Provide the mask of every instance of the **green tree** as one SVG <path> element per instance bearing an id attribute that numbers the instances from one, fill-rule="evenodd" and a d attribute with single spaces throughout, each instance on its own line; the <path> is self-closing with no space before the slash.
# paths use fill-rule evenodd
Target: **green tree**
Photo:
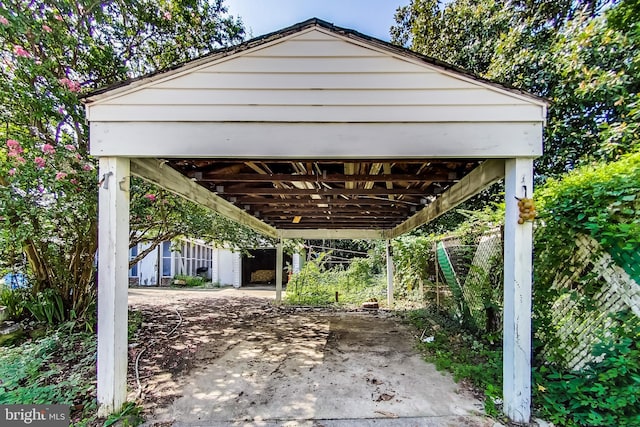
<path id="1" fill-rule="evenodd" d="M 0 3 L 0 130 L 3 143 L 0 149 L 0 258 L 5 265 L 27 257 L 34 294 L 46 289 L 57 292 L 64 302 L 67 315 L 83 316 L 95 298 L 94 265 L 97 236 L 97 202 L 95 162 L 88 154 L 88 131 L 79 97 L 82 93 L 204 54 L 219 46 L 240 41 L 244 34 L 241 21 L 227 15 L 222 1 L 191 0 L 111 1 L 101 2 L 90 0 L 30 1 L 11 0 Z M 159 204 L 144 203 L 149 199 L 133 196 L 133 208 L 137 216 L 158 218 Z M 162 217 L 175 221 L 175 216 Z"/>
<path id="2" fill-rule="evenodd" d="M 607 2 L 594 0 L 576 1 L 517 1 L 495 0 L 484 2 L 469 0 L 457 0 L 443 6 L 434 0 L 414 0 L 409 6 L 399 9 L 396 17 L 398 24 L 392 31 L 395 43 L 411 43 L 411 48 L 493 80 L 548 98 L 550 105 L 545 137 L 545 152 L 535 165 L 541 178 L 558 175 L 580 164 L 600 159 L 610 160 L 635 149 L 637 138 L 636 120 L 639 116 L 637 100 L 638 82 L 637 23 L 632 21 L 637 14 L 637 0 L 617 2 L 605 10 Z"/>
<path id="3" fill-rule="evenodd" d="M 137 178 L 133 178 L 131 188 L 130 235 L 129 242 L 130 248 L 140 244 L 145 244 L 145 248 L 129 261 L 131 267 L 157 248 L 162 242 L 176 239 L 183 236 L 196 238 L 222 246 L 226 244 L 235 248 L 240 249 L 263 246 L 265 242 L 270 240 L 247 227 L 243 226 L 217 214 L 212 211 L 145 182 Z"/>

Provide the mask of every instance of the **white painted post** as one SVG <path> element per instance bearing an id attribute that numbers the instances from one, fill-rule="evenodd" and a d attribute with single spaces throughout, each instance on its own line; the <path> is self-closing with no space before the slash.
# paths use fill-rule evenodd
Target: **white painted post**
<path id="1" fill-rule="evenodd" d="M 220 283 L 219 267 L 218 262 L 219 264 L 219 250 L 221 249 L 216 248 L 212 248 L 211 271 L 211 281 L 214 283 Z"/>
<path id="2" fill-rule="evenodd" d="M 301 259 L 302 255 L 297 252 L 292 255 L 292 273 L 296 274 L 300 273 L 301 267 Z"/>
<path id="3" fill-rule="evenodd" d="M 533 189 L 533 160 L 528 158 L 516 158 L 505 161 L 505 186 L 506 212 L 504 234 L 504 305 L 503 328 L 503 390 L 504 412 L 512 421 L 519 423 L 530 423 L 531 392 L 531 311 L 532 289 L 532 223 L 518 224 L 519 210 L 516 198 L 532 197 Z"/>
<path id="4" fill-rule="evenodd" d="M 393 258 L 391 248 L 390 240 L 386 240 L 386 259 L 387 281 L 387 298 L 388 308 L 392 308 L 394 302 L 393 291 L 393 281 L 394 271 Z"/>
<path id="5" fill-rule="evenodd" d="M 280 303 L 282 299 L 283 272 L 283 250 L 282 239 L 279 239 L 276 248 L 276 303 Z"/>
<path id="6" fill-rule="evenodd" d="M 242 279 L 241 252 L 234 252 L 232 261 L 233 279 L 233 284 L 234 288 L 240 288 L 242 285 Z"/>
<path id="7" fill-rule="evenodd" d="M 119 411 L 126 400 L 127 344 L 127 322 L 129 235 L 129 189 L 130 163 L 128 158 L 105 157 L 99 159 L 99 175 L 101 182 L 99 189 L 99 231 L 98 254 L 98 332 L 97 359 L 97 385 L 98 415 L 103 416 Z"/>

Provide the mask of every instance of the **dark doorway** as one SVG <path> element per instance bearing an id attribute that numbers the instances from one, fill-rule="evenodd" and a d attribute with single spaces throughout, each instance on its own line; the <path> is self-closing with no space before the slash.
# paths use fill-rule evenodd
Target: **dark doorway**
<path id="1" fill-rule="evenodd" d="M 243 254 L 242 259 L 242 286 L 269 285 L 275 285 L 276 269 L 276 248 L 268 248 L 266 249 L 255 249 L 247 250 L 248 254 Z M 288 271 L 287 267 L 292 264 L 292 257 L 284 253 L 283 284 L 288 283 Z"/>

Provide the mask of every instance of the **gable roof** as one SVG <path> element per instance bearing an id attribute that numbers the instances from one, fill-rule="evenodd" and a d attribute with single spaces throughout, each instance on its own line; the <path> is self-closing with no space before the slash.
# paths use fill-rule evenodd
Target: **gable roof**
<path id="1" fill-rule="evenodd" d="M 319 29 L 344 39 L 403 58 L 410 59 L 428 66 L 436 68 L 444 72 L 473 81 L 481 85 L 498 91 L 523 97 L 537 105 L 546 106 L 549 102 L 541 97 L 475 75 L 455 66 L 436 59 L 361 33 L 355 30 L 339 27 L 318 18 L 312 18 L 283 29 L 249 40 L 238 45 L 218 49 L 205 56 L 142 76 L 133 78 L 90 92 L 82 98 L 87 105 L 104 99 L 137 89 L 160 80 L 184 73 L 214 61 L 243 54 L 250 50 L 262 48 L 313 28 Z"/>

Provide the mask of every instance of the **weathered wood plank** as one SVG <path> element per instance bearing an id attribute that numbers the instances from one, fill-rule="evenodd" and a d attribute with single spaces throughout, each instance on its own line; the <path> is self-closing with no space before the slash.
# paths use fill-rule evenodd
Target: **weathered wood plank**
<path id="1" fill-rule="evenodd" d="M 428 205 L 419 212 L 398 226 L 384 234 L 389 238 L 395 238 L 411 230 L 435 219 L 481 191 L 488 186 L 496 182 L 504 176 L 504 160 L 493 159 L 486 161 L 467 175 L 459 182 L 455 184 L 442 194 L 435 201 Z"/>
<path id="2" fill-rule="evenodd" d="M 268 174 L 264 175 L 258 174 L 239 173 L 219 174 L 215 173 L 207 174 L 196 179 L 200 182 L 267 182 L 274 181 L 297 182 L 323 182 L 328 183 L 347 182 L 390 182 L 394 181 L 413 182 L 433 181 L 444 182 L 455 181 L 450 177 L 451 171 L 437 171 L 426 174 L 400 174 L 378 175 L 356 175 L 334 174 L 321 175 L 279 174 Z"/>
<path id="3" fill-rule="evenodd" d="M 400 195 L 424 195 L 423 191 L 418 189 L 396 188 L 391 189 L 381 188 L 364 189 L 352 188 L 313 189 L 281 188 L 261 188 L 242 186 L 226 187 L 223 193 L 237 195 L 245 194 L 262 195 L 283 195 L 290 196 L 313 195 L 327 196 L 340 195 L 364 195 L 362 196 L 387 195 L 391 194 Z"/>
<path id="4" fill-rule="evenodd" d="M 319 229 L 301 230 L 291 229 L 289 230 L 279 230 L 279 236 L 282 238 L 296 239 L 294 238 L 311 239 L 338 239 L 370 239 L 374 240 L 383 238 L 381 230 L 365 229 Z"/>

